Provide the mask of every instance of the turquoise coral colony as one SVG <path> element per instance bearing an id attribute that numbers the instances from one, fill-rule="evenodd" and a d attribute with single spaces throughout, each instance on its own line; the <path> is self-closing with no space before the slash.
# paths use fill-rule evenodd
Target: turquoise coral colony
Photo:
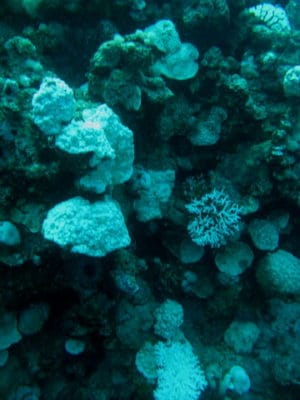
<path id="1" fill-rule="evenodd" d="M 1 0 L 0 12 L 0 400 L 297 400 L 300 396 L 300 0 Z"/>

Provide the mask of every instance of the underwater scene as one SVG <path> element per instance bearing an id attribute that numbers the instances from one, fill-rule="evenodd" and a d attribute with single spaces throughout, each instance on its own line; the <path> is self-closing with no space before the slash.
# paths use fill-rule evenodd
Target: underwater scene
<path id="1" fill-rule="evenodd" d="M 300 0 L 0 0 L 0 400 L 300 400 Z"/>

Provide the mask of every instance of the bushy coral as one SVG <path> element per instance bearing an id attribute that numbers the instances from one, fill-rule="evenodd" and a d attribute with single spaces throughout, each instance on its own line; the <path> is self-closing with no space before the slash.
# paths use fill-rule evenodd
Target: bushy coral
<path id="1" fill-rule="evenodd" d="M 207 385 L 205 377 L 198 360 L 194 353 L 191 345 L 186 341 L 184 342 L 174 342 L 167 344 L 160 342 L 155 346 L 155 353 L 157 365 L 157 387 L 154 392 L 154 400 L 198 400 L 201 393 Z"/>
<path id="2" fill-rule="evenodd" d="M 195 199 L 190 203 L 186 205 L 186 208 L 192 217 L 188 225 L 188 231 L 193 241 L 200 246 L 208 245 L 214 248 L 224 245 L 230 237 L 237 233 L 240 229 L 240 210 L 238 205 L 232 201 L 228 195 L 227 195 L 222 191 L 216 189 L 206 194 L 199 199 Z"/>

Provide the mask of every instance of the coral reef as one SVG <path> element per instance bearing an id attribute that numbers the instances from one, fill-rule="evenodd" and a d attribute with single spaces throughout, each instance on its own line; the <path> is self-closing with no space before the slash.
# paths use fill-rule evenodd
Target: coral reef
<path id="1" fill-rule="evenodd" d="M 300 246 L 300 4 L 298 0 L 93 0 L 3 0 L 0 10 L 0 400 L 237 400 L 294 400 L 300 397 Z"/>

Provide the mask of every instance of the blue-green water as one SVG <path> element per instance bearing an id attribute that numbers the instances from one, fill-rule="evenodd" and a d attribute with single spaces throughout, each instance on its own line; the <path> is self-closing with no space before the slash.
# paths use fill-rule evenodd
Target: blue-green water
<path id="1" fill-rule="evenodd" d="M 2 0 L 0 11 L 0 400 L 234 400 L 295 400 L 300 398 L 300 247 L 300 0 L 273 1 L 237 0 L 66 0 Z"/>

